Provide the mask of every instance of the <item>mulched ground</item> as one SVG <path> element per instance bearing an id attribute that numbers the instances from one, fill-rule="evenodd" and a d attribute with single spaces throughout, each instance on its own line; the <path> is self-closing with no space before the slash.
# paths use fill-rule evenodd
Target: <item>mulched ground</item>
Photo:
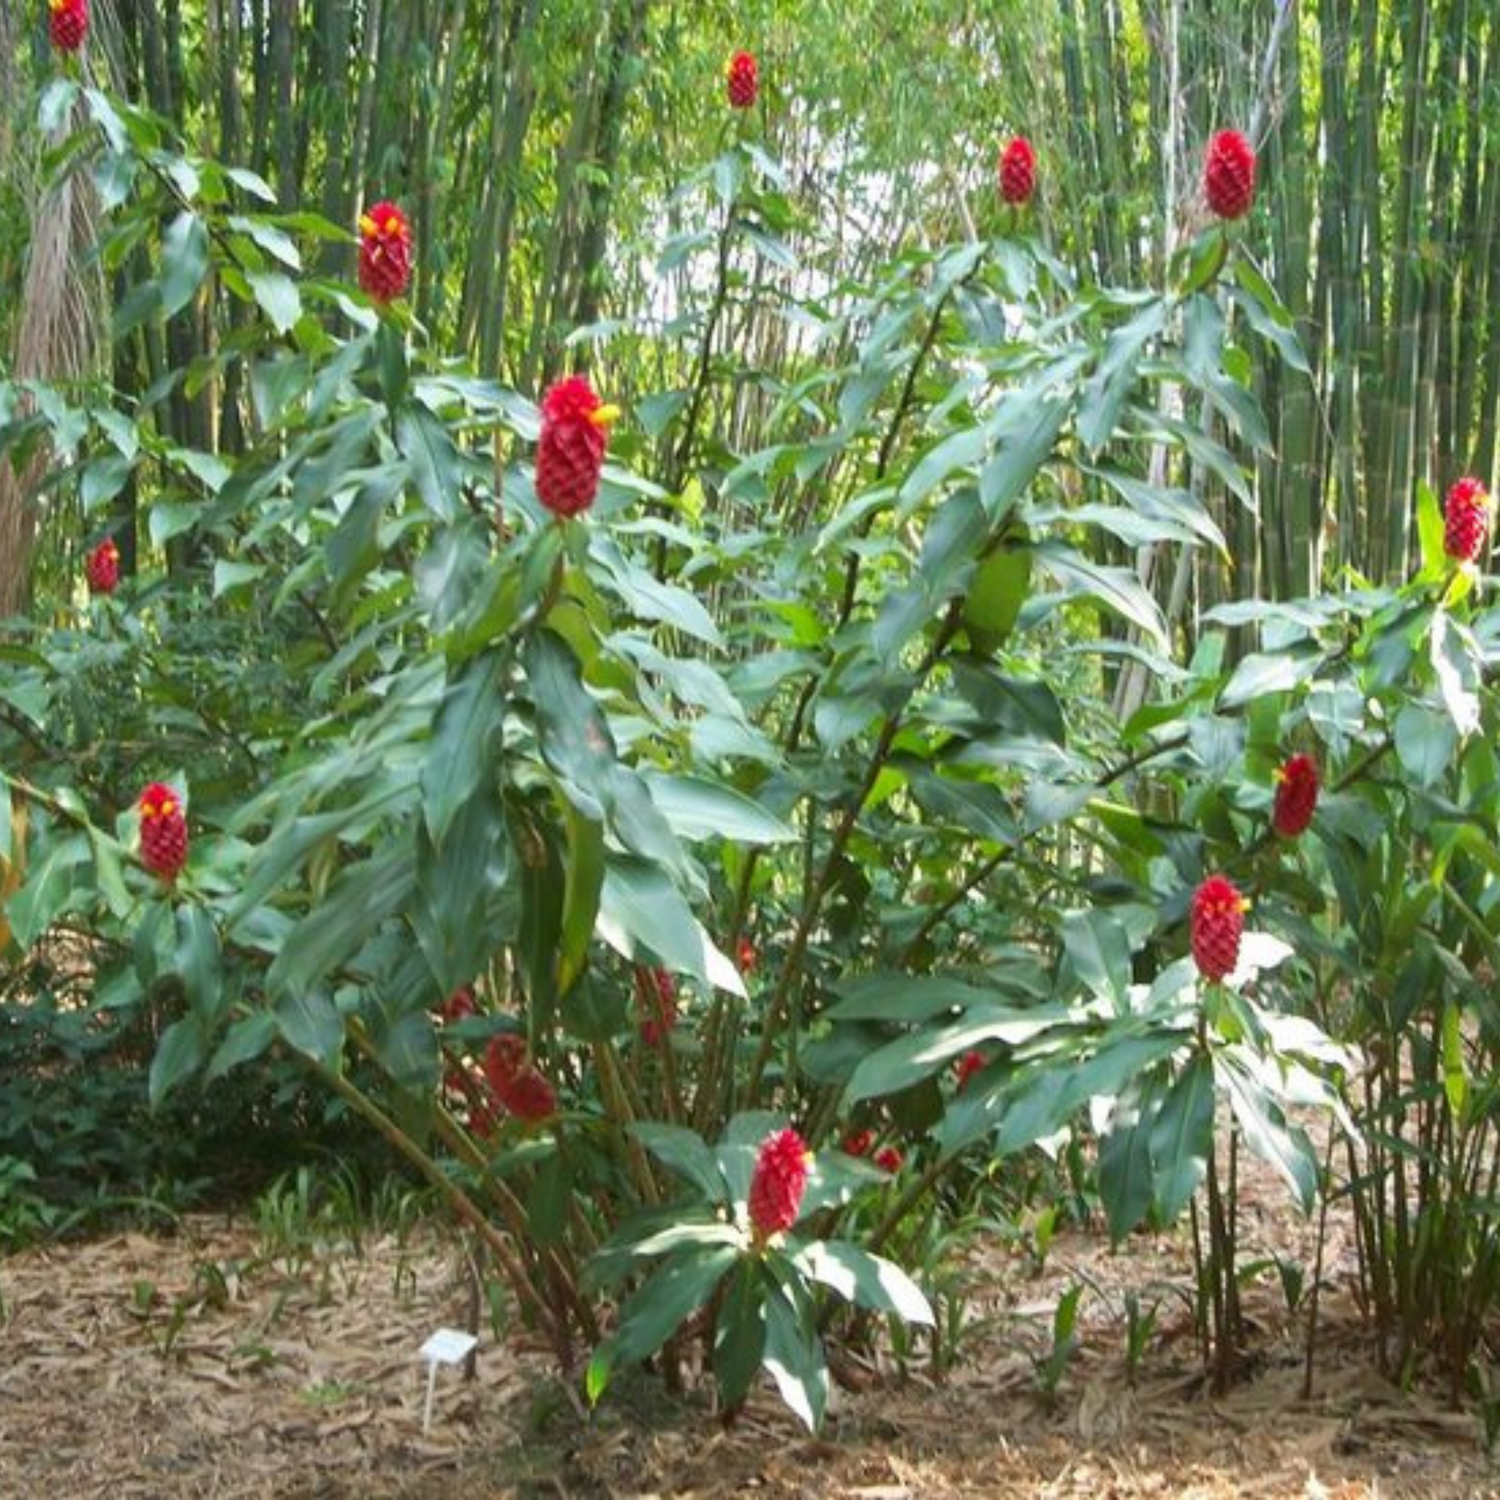
<path id="1" fill-rule="evenodd" d="M 1206 1396 L 1180 1290 L 1187 1282 L 1183 1236 L 1137 1237 L 1118 1254 L 1084 1234 L 1059 1240 L 1039 1276 L 1015 1260 L 977 1252 L 969 1268 L 976 1325 L 965 1366 L 940 1383 L 917 1373 L 852 1369 L 859 1391 L 837 1391 L 827 1433 L 811 1439 L 765 1393 L 728 1432 L 701 1409 L 671 1405 L 645 1380 L 623 1381 L 608 1406 L 584 1418 L 536 1348 L 484 1339 L 474 1382 L 444 1372 L 431 1434 L 422 1434 L 423 1373 L 414 1351 L 436 1326 L 463 1326 L 469 1297 L 458 1250 L 439 1230 L 267 1261 L 252 1226 L 196 1217 L 170 1238 L 130 1234 L 14 1256 L 0 1265 L 0 1497 L 143 1497 L 530 1496 L 995 1497 L 1413 1497 L 1500 1496 L 1500 1472 L 1479 1450 L 1475 1417 L 1380 1381 L 1345 1292 L 1349 1253 L 1336 1228 L 1329 1241 L 1315 1397 L 1302 1400 L 1303 1319 L 1289 1317 L 1278 1277 L 1268 1272 L 1248 1294 L 1258 1341 L 1253 1376 L 1223 1399 Z M 1039 1393 L 1032 1356 L 1045 1347 L 1056 1297 L 1076 1281 L 1085 1284 L 1083 1346 L 1051 1400 Z M 1271 1247 L 1310 1266 L 1313 1226 L 1286 1220 L 1277 1188 L 1246 1190 L 1245 1258 Z M 1124 1367 L 1124 1293 L 1161 1301 L 1156 1340 L 1133 1386 Z"/>

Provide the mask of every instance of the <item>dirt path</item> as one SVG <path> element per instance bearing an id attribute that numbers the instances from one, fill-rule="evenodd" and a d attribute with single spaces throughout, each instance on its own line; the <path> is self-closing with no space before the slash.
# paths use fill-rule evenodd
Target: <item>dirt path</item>
<path id="1" fill-rule="evenodd" d="M 422 1377 L 414 1350 L 437 1325 L 463 1323 L 467 1299 L 454 1250 L 434 1231 L 366 1243 L 363 1255 L 328 1250 L 266 1261 L 251 1229 L 196 1218 L 170 1239 L 130 1235 L 13 1257 L 0 1266 L 0 1497 L 124 1497 L 628 1495 L 922 1497 L 1431 1497 L 1500 1495 L 1500 1474 L 1477 1449 L 1474 1419 L 1423 1396 L 1405 1396 L 1375 1379 L 1346 1298 L 1325 1298 L 1323 1345 L 1314 1400 L 1302 1402 L 1300 1320 L 1288 1320 L 1279 1278 L 1268 1271 L 1247 1304 L 1261 1339 L 1255 1376 L 1222 1401 L 1205 1398 L 1182 1298 L 1187 1251 L 1181 1236 L 1136 1239 L 1118 1255 L 1081 1234 L 1058 1242 L 1041 1277 L 993 1260 L 974 1262 L 972 1362 L 943 1383 L 866 1370 L 859 1393 L 837 1392 L 827 1435 L 811 1440 L 764 1395 L 727 1434 L 703 1411 L 672 1410 L 642 1381 L 589 1421 L 580 1421 L 537 1348 L 485 1339 L 474 1383 L 443 1379 L 432 1434 L 421 1433 Z M 1084 1343 L 1052 1400 L 1039 1394 L 1031 1355 L 1044 1347 L 1056 1296 L 1075 1280 L 1084 1283 Z M 1156 1338 L 1134 1387 L 1126 1381 L 1122 1295 L 1133 1286 L 1143 1300 L 1161 1296 Z M 1280 1248 L 1290 1255 L 1311 1227 L 1294 1225 Z M 1259 1206 L 1247 1203 L 1250 1254 Z"/>

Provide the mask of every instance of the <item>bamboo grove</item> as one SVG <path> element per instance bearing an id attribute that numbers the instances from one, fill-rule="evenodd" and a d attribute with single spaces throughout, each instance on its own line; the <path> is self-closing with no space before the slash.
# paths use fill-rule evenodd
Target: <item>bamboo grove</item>
<path id="1" fill-rule="evenodd" d="M 664 432 L 655 476 L 674 488 L 763 443 L 778 400 L 808 372 L 808 353 L 758 286 L 768 274 L 830 287 L 868 273 L 905 247 L 982 234 L 996 221 L 995 151 L 1010 131 L 1029 133 L 1041 155 L 1038 235 L 1105 286 L 1164 282 L 1169 260 L 1202 224 L 1193 169 L 1209 132 L 1227 122 L 1254 128 L 1266 184 L 1247 238 L 1250 252 L 1294 319 L 1308 372 L 1254 352 L 1239 373 L 1276 417 L 1249 508 L 1211 494 L 1231 542 L 1228 558 L 1204 554 L 1185 578 L 1147 554 L 1134 559 L 1179 627 L 1191 631 L 1194 608 L 1237 594 L 1300 595 L 1346 566 L 1371 579 L 1399 577 L 1413 557 L 1414 488 L 1471 472 L 1494 479 L 1500 361 L 1500 16 L 1482 0 L 1045 0 L 920 0 L 894 7 L 871 0 L 669 4 L 669 0 L 172 0 L 102 0 L 89 67 L 98 80 L 149 106 L 223 161 L 242 161 L 273 184 L 280 210 L 350 225 L 363 195 L 401 197 L 414 221 L 417 314 L 439 340 L 530 395 L 568 365 L 602 365 L 609 388 L 672 418 L 733 348 L 754 379 L 702 384 L 690 432 Z M 43 378 L 90 362 L 125 392 L 146 392 L 164 369 L 233 334 L 231 301 L 185 309 L 161 333 L 143 324 L 113 346 L 57 317 L 47 298 L 89 301 L 87 206 L 39 195 L 47 155 L 31 124 L 49 58 L 33 7 L 0 8 L 0 59 L 7 71 L 0 363 Z M 728 127 L 716 103 L 725 54 L 739 40 L 762 56 L 767 87 L 749 128 L 776 159 L 820 163 L 787 186 L 779 222 L 760 225 L 774 258 L 680 254 L 665 299 L 650 260 L 681 215 L 679 165 L 712 159 Z M 157 418 L 182 442 L 234 444 L 241 392 L 232 379 L 163 400 Z M 53 276 L 38 307 L 36 265 L 59 247 L 76 262 L 71 285 Z M 326 276 L 350 275 L 352 243 L 324 250 Z M 92 316 L 142 268 L 116 266 Z M 783 497 L 785 525 L 815 520 L 799 500 Z"/>

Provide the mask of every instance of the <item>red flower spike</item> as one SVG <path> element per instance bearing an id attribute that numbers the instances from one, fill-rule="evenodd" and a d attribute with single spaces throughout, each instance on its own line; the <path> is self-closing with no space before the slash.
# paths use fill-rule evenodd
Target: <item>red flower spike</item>
<path id="1" fill-rule="evenodd" d="M 741 973 L 746 976 L 752 974 L 757 966 L 758 958 L 754 945 L 748 936 L 742 936 L 738 942 L 736 951 L 738 963 Z"/>
<path id="2" fill-rule="evenodd" d="M 465 985 L 455 990 L 442 1005 L 441 1012 L 443 1021 L 450 1023 L 459 1021 L 477 1014 L 477 1007 L 472 989 Z"/>
<path id="3" fill-rule="evenodd" d="M 112 539 L 105 539 L 88 554 L 85 566 L 86 577 L 91 591 L 102 594 L 112 594 L 118 586 L 120 557 L 117 546 Z"/>
<path id="4" fill-rule="evenodd" d="M 841 1143 L 841 1148 L 847 1155 L 862 1158 L 868 1155 L 874 1142 L 874 1132 L 868 1128 L 851 1131 Z"/>
<path id="5" fill-rule="evenodd" d="M 529 1058 L 526 1040 L 516 1033 L 502 1032 L 491 1039 L 484 1060 L 484 1075 L 495 1099 L 504 1109 L 523 1122 L 533 1123 L 546 1120 L 557 1113 L 557 1097 L 552 1085 Z"/>
<path id="6" fill-rule="evenodd" d="M 1220 131 L 1211 138 L 1206 152 L 1203 181 L 1205 195 L 1211 211 L 1221 219 L 1231 220 L 1240 218 L 1247 214 L 1254 200 L 1256 173 L 1256 156 L 1253 146 L 1243 133 L 1233 129 Z"/>
<path id="7" fill-rule="evenodd" d="M 1025 137 L 1016 137 L 1005 146 L 999 161 L 999 182 L 1001 195 L 1005 202 L 1018 206 L 1028 203 L 1035 191 L 1036 167 L 1036 155 L 1031 143 Z"/>
<path id="8" fill-rule="evenodd" d="M 762 1244 L 773 1235 L 791 1228 L 797 1219 L 813 1157 L 802 1137 L 793 1129 L 785 1129 L 767 1136 L 760 1149 L 749 1191 L 748 1210 L 756 1244 Z"/>
<path id="9" fill-rule="evenodd" d="M 749 109 L 755 104 L 758 92 L 758 68 L 755 56 L 747 51 L 738 51 L 731 58 L 726 68 L 726 90 L 729 103 L 735 109 Z"/>
<path id="10" fill-rule="evenodd" d="M 639 1031 L 642 1041 L 647 1047 L 658 1048 L 664 1045 L 677 1020 L 677 993 L 675 980 L 667 970 L 659 967 L 649 970 L 639 967 L 636 971 L 636 986 L 638 1007 L 640 1011 Z"/>
<path id="11" fill-rule="evenodd" d="M 1196 964 L 1202 976 L 1210 982 L 1219 982 L 1232 973 L 1237 964 L 1244 926 L 1244 914 L 1248 905 L 1236 887 L 1222 875 L 1212 875 L 1202 883 L 1194 895 L 1191 906 L 1191 949 Z"/>
<path id="12" fill-rule="evenodd" d="M 360 240 L 358 258 L 358 277 L 361 288 L 377 302 L 388 303 L 404 294 L 410 283 L 412 271 L 412 246 L 410 225 L 404 212 L 394 203 L 382 201 L 370 207 L 359 219 Z"/>
<path id="13" fill-rule="evenodd" d="M 1315 812 L 1320 786 L 1318 764 L 1310 754 L 1293 755 L 1276 773 L 1277 782 L 1272 811 L 1272 825 L 1277 834 L 1286 838 L 1297 838 L 1309 825 Z"/>
<path id="14" fill-rule="evenodd" d="M 536 488 L 539 501 L 553 514 L 563 518 L 579 515 L 594 503 L 607 442 L 609 425 L 620 415 L 617 407 L 603 405 L 585 376 L 574 376 L 558 381 L 549 388 L 542 401 L 542 424 L 536 459 Z"/>
<path id="15" fill-rule="evenodd" d="M 502 1032 L 492 1037 L 486 1050 L 484 1061 L 484 1073 L 491 1085 L 498 1089 L 513 1079 L 527 1065 L 528 1049 L 524 1038 L 513 1032 Z"/>
<path id="16" fill-rule="evenodd" d="M 175 882 L 185 865 L 188 851 L 188 833 L 180 799 L 174 789 L 162 783 L 152 783 L 141 793 L 138 803 L 140 822 L 140 851 L 142 863 L 148 871 L 168 884 Z"/>
<path id="17" fill-rule="evenodd" d="M 1449 490 L 1445 502 L 1444 550 L 1450 559 L 1463 563 L 1477 562 L 1483 554 L 1488 537 L 1492 502 L 1482 483 L 1472 476 L 1458 479 Z"/>
<path id="18" fill-rule="evenodd" d="M 557 1113 L 558 1107 L 556 1093 L 552 1085 L 534 1065 L 528 1064 L 503 1088 L 496 1090 L 498 1100 L 516 1118 L 527 1123 L 538 1123 L 548 1120 Z"/>
<path id="19" fill-rule="evenodd" d="M 89 22 L 88 0 L 49 0 L 49 35 L 52 43 L 60 52 L 75 53 L 81 48 L 88 32 Z"/>
<path id="20" fill-rule="evenodd" d="M 875 1164 L 889 1174 L 894 1175 L 900 1172 L 904 1164 L 904 1155 L 898 1148 L 893 1145 L 881 1149 L 874 1157 Z"/>
<path id="21" fill-rule="evenodd" d="M 964 1054 L 954 1062 L 954 1066 L 957 1088 L 960 1092 L 964 1089 L 972 1076 L 984 1067 L 987 1060 L 983 1053 L 975 1049 Z"/>

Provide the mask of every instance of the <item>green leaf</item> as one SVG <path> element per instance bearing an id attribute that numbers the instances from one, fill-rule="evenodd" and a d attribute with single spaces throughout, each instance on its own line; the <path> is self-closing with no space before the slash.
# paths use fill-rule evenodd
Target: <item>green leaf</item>
<path id="1" fill-rule="evenodd" d="M 200 1067 L 206 1054 L 203 1032 L 196 1017 L 187 1015 L 172 1023 L 162 1034 L 152 1061 L 148 1085 L 148 1096 L 151 1107 L 156 1108 L 170 1092 Z"/>
<path id="2" fill-rule="evenodd" d="M 1163 1100 L 1151 1133 L 1151 1153 L 1157 1211 L 1163 1223 L 1170 1224 L 1181 1213 L 1206 1175 L 1208 1160 L 1212 1147 L 1214 1111 L 1214 1081 L 1211 1060 L 1196 1052 L 1184 1067 Z"/>
<path id="3" fill-rule="evenodd" d="M 654 1122 L 635 1122 L 630 1127 L 630 1132 L 648 1151 L 665 1165 L 696 1186 L 707 1200 L 717 1203 L 726 1200 L 726 1187 L 713 1152 L 697 1133 L 684 1127 Z"/>
<path id="4" fill-rule="evenodd" d="M 730 1245 L 691 1246 L 674 1255 L 623 1304 L 615 1331 L 594 1353 L 586 1378 L 586 1387 L 592 1401 L 602 1394 L 613 1368 L 620 1363 L 635 1364 L 653 1355 L 672 1334 L 707 1301 L 725 1275 L 738 1262 L 741 1253 Z"/>
<path id="5" fill-rule="evenodd" d="M 1091 597 L 1149 636 L 1156 647 L 1164 653 L 1170 649 L 1166 627 L 1155 599 L 1131 570 L 1097 564 L 1064 543 L 1050 540 L 1035 545 L 1035 559 L 1065 589 L 1077 596 Z"/>
<path id="6" fill-rule="evenodd" d="M 444 425 L 425 407 L 412 403 L 402 407 L 396 422 L 397 445 L 410 463 L 414 482 L 425 506 L 436 519 L 446 522 L 454 520 L 460 508 L 459 485 L 460 454 Z"/>
<path id="7" fill-rule="evenodd" d="M 89 840 L 82 833 L 67 836 L 47 846 L 44 853 L 30 865 L 25 883 L 6 903 L 6 914 L 16 943 L 23 950 L 29 949 L 54 921 L 67 910 L 76 895 L 79 868 L 92 861 Z"/>
<path id="8" fill-rule="evenodd" d="M 177 968 L 182 977 L 187 1001 L 192 1012 L 200 1018 L 206 1030 L 214 1026 L 221 1017 L 227 997 L 223 982 L 223 964 L 218 933 L 211 915 L 202 907 L 186 906 L 178 909 L 176 922 L 178 938 Z"/>
<path id="9" fill-rule="evenodd" d="M 566 811 L 570 853 L 566 865 L 566 880 L 558 948 L 556 981 L 559 994 L 566 995 L 582 971 L 597 920 L 605 871 L 605 845 L 603 825 L 568 807 Z"/>
<path id="10" fill-rule="evenodd" d="M 1444 542 L 1445 524 L 1441 505 L 1435 491 L 1424 479 L 1417 482 L 1417 517 L 1419 542 L 1423 573 L 1435 577 L 1441 577 L 1449 568 Z"/>
<path id="11" fill-rule="evenodd" d="M 1236 1060 L 1233 1047 L 1218 1053 L 1214 1060 L 1215 1075 L 1227 1090 L 1231 1107 L 1249 1148 L 1280 1173 L 1291 1188 L 1303 1212 L 1310 1212 L 1316 1196 L 1317 1180 L 1316 1154 L 1302 1128 L 1288 1125 L 1281 1110 L 1252 1072 Z"/>
<path id="12" fill-rule="evenodd" d="M 749 798 L 731 788 L 692 776 L 645 772 L 644 779 L 654 802 L 676 834 L 687 839 L 723 838 L 740 844 L 761 845 L 797 841 L 796 831 Z"/>
<path id="13" fill-rule="evenodd" d="M 1138 377 L 1141 354 L 1146 345 L 1161 333 L 1166 323 L 1167 305 L 1164 299 L 1152 299 L 1125 324 L 1111 331 L 1094 375 L 1088 383 L 1080 400 L 1077 422 L 1079 437 L 1091 453 L 1096 453 L 1115 431 L 1126 400 Z"/>
<path id="14" fill-rule="evenodd" d="M 818 1430 L 825 1414 L 829 1387 L 829 1379 L 821 1343 L 817 1333 L 816 1317 L 811 1307 L 799 1308 L 785 1288 L 772 1289 L 766 1301 L 766 1341 L 764 1365 L 774 1379 L 784 1402 L 812 1432 Z"/>
<path id="15" fill-rule="evenodd" d="M 270 1011 L 258 1010 L 237 1021 L 230 1027 L 208 1066 L 204 1082 L 211 1082 L 234 1068 L 263 1054 L 279 1034 L 276 1018 Z"/>
<path id="16" fill-rule="evenodd" d="M 184 210 L 169 225 L 163 237 L 163 267 L 160 283 L 161 309 L 164 317 L 170 318 L 183 309 L 196 293 L 208 270 L 209 244 L 207 231 L 203 221 L 197 214 Z"/>
<path id="17" fill-rule="evenodd" d="M 1154 1078 L 1146 1077 L 1139 1087 L 1131 1087 L 1116 1103 L 1109 1132 L 1099 1149 L 1098 1174 L 1100 1195 L 1105 1207 L 1112 1243 L 1117 1244 L 1143 1220 L 1153 1201 L 1153 1170 L 1151 1146 L 1159 1098 Z"/>
<path id="18" fill-rule="evenodd" d="M 1433 787 L 1443 778 L 1452 764 L 1458 747 L 1458 733 L 1450 716 L 1410 702 L 1397 715 L 1394 727 L 1394 743 L 1402 768 L 1418 786 Z"/>
<path id="19" fill-rule="evenodd" d="M 285 996 L 276 1008 L 275 1018 L 282 1037 L 292 1048 L 328 1065 L 333 1065 L 342 1049 L 343 1037 L 343 1020 L 332 1001 L 324 991 L 318 989 Z"/>
<path id="20" fill-rule="evenodd" d="M 792 1253 L 790 1259 L 809 1278 L 836 1291 L 842 1297 L 872 1311 L 893 1314 L 911 1323 L 933 1326 L 935 1319 L 927 1298 L 907 1273 L 889 1261 L 874 1255 L 846 1241 L 814 1241 Z"/>
<path id="21" fill-rule="evenodd" d="M 352 957 L 379 926 L 407 904 L 416 881 L 416 858 L 408 840 L 385 844 L 377 854 L 342 875 L 325 898 L 290 930 L 267 975 L 267 988 L 274 994 L 290 990 L 304 993 L 313 989 L 329 972 Z"/>
<path id="22" fill-rule="evenodd" d="M 734 1272 L 721 1303 L 716 1323 L 713 1362 L 721 1405 L 731 1408 L 745 1397 L 762 1363 L 765 1346 L 765 1290 L 760 1262 L 747 1257 Z"/>
<path id="23" fill-rule="evenodd" d="M 665 873 L 647 861 L 622 857 L 609 858 L 601 895 L 599 921 L 602 934 L 626 959 L 639 960 L 638 945 L 643 945 L 668 968 L 686 973 L 743 997 L 743 982 L 735 968 L 708 938 L 689 906 Z"/>
<path id="24" fill-rule="evenodd" d="M 245 275 L 256 301 L 278 334 L 285 334 L 293 328 L 301 316 L 301 300 L 296 284 L 284 273 L 247 271 Z"/>
<path id="25" fill-rule="evenodd" d="M 498 735 L 505 702 L 498 689 L 502 661 L 498 651 L 473 658 L 447 686 L 424 761 L 421 778 L 425 824 L 435 844 L 442 841 L 457 811 L 472 798 L 491 762 L 491 747 Z"/>
<path id="26" fill-rule="evenodd" d="M 1063 398 L 1050 389 L 1055 376 L 1066 372 L 1050 371 L 1031 386 L 1009 393 L 988 425 L 988 435 L 996 447 L 980 472 L 979 497 L 993 524 L 1006 517 L 1053 451 L 1054 445 L 1072 407 L 1071 395 Z"/>

